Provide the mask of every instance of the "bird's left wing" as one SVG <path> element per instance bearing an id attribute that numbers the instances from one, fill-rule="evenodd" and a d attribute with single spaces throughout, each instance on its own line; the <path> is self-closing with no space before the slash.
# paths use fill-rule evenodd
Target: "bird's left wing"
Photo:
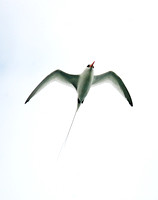
<path id="1" fill-rule="evenodd" d="M 111 71 L 104 73 L 100 75 L 94 76 L 93 82 L 92 85 L 95 85 L 101 83 L 105 81 L 109 81 L 115 85 L 113 86 L 117 86 L 116 87 L 125 97 L 131 106 L 133 106 L 133 103 L 130 95 L 125 85 L 121 79 L 118 75 Z"/>
<path id="2" fill-rule="evenodd" d="M 60 70 L 57 70 L 51 73 L 42 80 L 32 92 L 29 96 L 25 102 L 25 104 L 36 94 L 44 87 L 51 82 L 57 80 L 68 84 L 74 86 L 77 90 L 77 85 L 79 77 L 79 75 L 72 75 L 64 72 Z"/>

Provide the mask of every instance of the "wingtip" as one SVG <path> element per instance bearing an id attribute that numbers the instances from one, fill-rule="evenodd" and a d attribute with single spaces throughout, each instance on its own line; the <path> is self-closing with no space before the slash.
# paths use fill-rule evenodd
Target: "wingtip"
<path id="1" fill-rule="evenodd" d="M 26 104 L 29 100 L 26 100 L 25 103 Z"/>
<path id="2" fill-rule="evenodd" d="M 132 101 L 128 103 L 132 106 L 130 107 L 133 107 L 133 102 Z"/>

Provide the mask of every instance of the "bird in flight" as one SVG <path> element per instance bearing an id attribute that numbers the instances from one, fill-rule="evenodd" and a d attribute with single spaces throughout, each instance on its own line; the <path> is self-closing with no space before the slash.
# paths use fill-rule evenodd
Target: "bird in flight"
<path id="1" fill-rule="evenodd" d="M 76 90 L 78 95 L 77 104 L 77 108 L 70 127 L 64 143 L 66 143 L 66 141 L 70 132 L 71 128 L 77 112 L 80 106 L 84 101 L 84 100 L 88 93 L 91 87 L 91 86 L 96 85 L 100 83 L 102 83 L 106 81 L 110 81 L 123 95 L 127 100 L 132 107 L 133 103 L 130 95 L 125 85 L 121 79 L 117 74 L 112 71 L 107 72 L 99 75 L 94 75 L 94 69 L 93 71 L 95 61 L 90 65 L 88 65 L 84 71 L 79 75 L 75 75 L 69 74 L 61 70 L 56 70 L 51 73 L 42 80 L 32 92 L 29 96 L 25 102 L 25 104 L 35 95 L 44 87 L 48 84 L 53 81 L 58 81 L 58 80 L 73 86 Z"/>

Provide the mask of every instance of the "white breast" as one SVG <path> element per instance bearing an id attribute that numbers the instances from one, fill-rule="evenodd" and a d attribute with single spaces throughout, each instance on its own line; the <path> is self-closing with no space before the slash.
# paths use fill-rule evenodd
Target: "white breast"
<path id="1" fill-rule="evenodd" d="M 80 76 L 77 89 L 78 95 L 78 99 L 79 97 L 80 101 L 83 101 L 84 100 L 86 96 L 89 91 L 90 88 L 92 84 L 94 75 L 93 74 L 93 69 L 89 68 L 87 68 L 87 70 L 86 68 Z"/>

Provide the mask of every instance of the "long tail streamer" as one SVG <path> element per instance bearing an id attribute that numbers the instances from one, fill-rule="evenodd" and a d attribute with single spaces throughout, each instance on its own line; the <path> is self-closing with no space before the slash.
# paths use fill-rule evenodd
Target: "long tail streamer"
<path id="1" fill-rule="evenodd" d="M 71 129 L 76 115 L 79 108 L 81 104 L 82 103 L 78 103 L 78 105 L 75 113 L 72 121 L 69 129 L 66 137 L 63 143 L 59 152 L 58 157 L 58 159 L 60 155 L 64 146 L 65 146 L 69 135 Z"/>

